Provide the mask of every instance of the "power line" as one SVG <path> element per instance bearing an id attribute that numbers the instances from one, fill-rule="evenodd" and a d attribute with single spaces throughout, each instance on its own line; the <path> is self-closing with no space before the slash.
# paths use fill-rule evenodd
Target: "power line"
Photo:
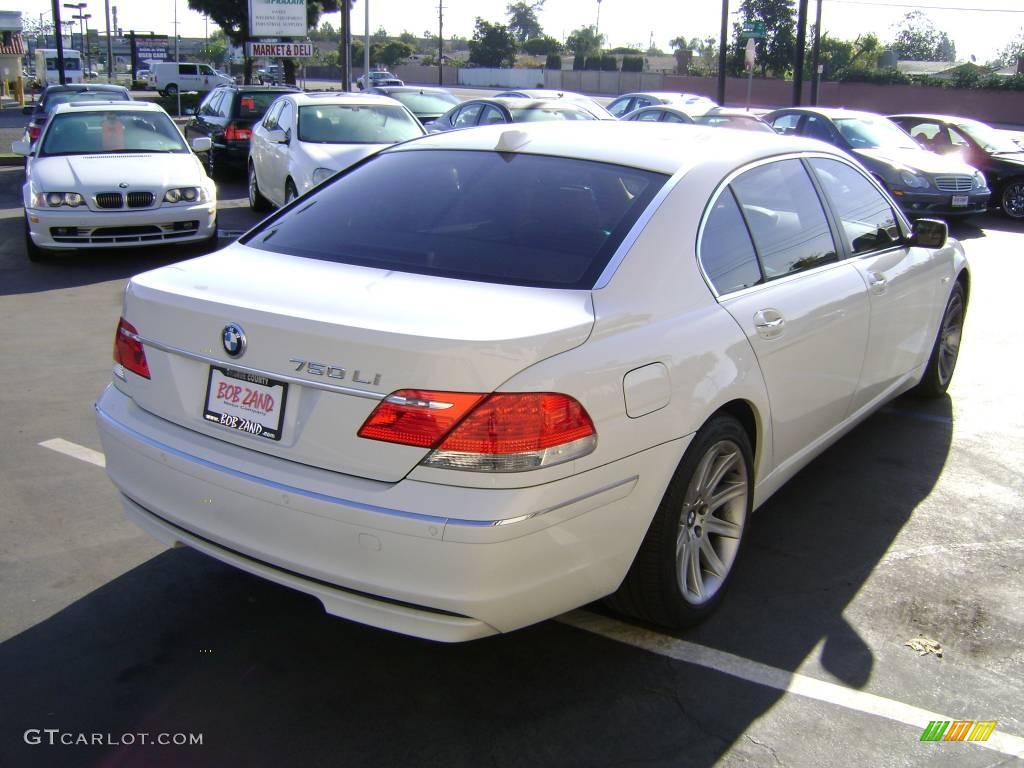
<path id="1" fill-rule="evenodd" d="M 1012 13 L 1017 14 L 1024 13 L 1022 9 L 985 8 L 936 5 L 929 5 L 918 3 L 895 3 L 866 0 L 826 0 L 830 3 L 884 7 L 959 11 L 1005 13 Z"/>

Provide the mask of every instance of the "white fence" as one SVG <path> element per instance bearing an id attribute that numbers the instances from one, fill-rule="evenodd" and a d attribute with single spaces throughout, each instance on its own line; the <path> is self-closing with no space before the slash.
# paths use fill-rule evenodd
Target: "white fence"
<path id="1" fill-rule="evenodd" d="M 475 87 L 490 87 L 524 89 L 543 88 L 545 82 L 544 69 L 538 69 L 459 68 L 458 73 L 459 85 Z"/>

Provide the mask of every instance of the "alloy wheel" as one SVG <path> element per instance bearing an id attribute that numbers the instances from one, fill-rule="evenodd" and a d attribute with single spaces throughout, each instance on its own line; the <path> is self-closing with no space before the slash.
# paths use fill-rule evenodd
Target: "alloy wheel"
<path id="1" fill-rule="evenodd" d="M 963 295 L 959 292 L 954 292 L 947 306 L 944 314 L 940 333 L 938 363 L 938 377 L 941 384 L 946 387 L 952 375 L 956 365 L 962 334 L 964 315 Z"/>
<path id="2" fill-rule="evenodd" d="M 1002 209 L 1007 216 L 1014 219 L 1020 219 L 1024 218 L 1024 181 L 1016 181 L 1008 184 L 1004 189 L 1002 196 Z"/>

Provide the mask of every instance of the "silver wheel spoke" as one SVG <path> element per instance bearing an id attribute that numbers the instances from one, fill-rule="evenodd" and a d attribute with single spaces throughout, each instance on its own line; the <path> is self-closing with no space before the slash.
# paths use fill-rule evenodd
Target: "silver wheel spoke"
<path id="1" fill-rule="evenodd" d="M 692 590 L 697 599 L 702 601 L 704 598 L 704 588 L 703 577 L 700 566 L 700 545 L 696 542 L 692 542 L 687 549 L 687 565 L 688 577 L 687 581 L 691 583 Z"/>
<path id="2" fill-rule="evenodd" d="M 738 539 L 742 530 L 740 526 L 735 523 L 717 517 L 709 516 L 705 522 L 705 528 L 707 533 L 722 536 L 733 539 Z"/>
<path id="3" fill-rule="evenodd" d="M 709 492 L 717 488 L 728 471 L 734 467 L 739 458 L 737 452 L 733 451 L 727 453 L 720 453 L 716 461 L 714 468 L 707 483 L 701 487 Z"/>
<path id="4" fill-rule="evenodd" d="M 715 551 L 709 540 L 704 536 L 700 541 L 699 549 L 703 553 L 707 568 L 714 576 L 720 579 L 724 578 L 728 570 Z"/>
<path id="5" fill-rule="evenodd" d="M 709 512 L 713 513 L 725 504 L 730 501 L 746 494 L 746 484 L 742 482 L 735 482 L 725 488 L 712 496 L 709 502 Z"/>
<path id="6" fill-rule="evenodd" d="M 708 477 L 712 470 L 716 456 L 713 452 L 709 452 L 702 460 L 695 474 L 695 477 L 687 491 L 687 502 L 690 502 L 701 494 L 707 486 Z"/>

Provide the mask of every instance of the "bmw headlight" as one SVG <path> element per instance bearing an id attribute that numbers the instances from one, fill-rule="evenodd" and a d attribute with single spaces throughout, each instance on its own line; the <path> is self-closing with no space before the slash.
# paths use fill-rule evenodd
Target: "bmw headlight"
<path id="1" fill-rule="evenodd" d="M 321 167 L 317 167 L 312 174 L 312 184 L 315 186 L 322 183 L 334 175 L 336 171 L 332 169 Z"/>
<path id="2" fill-rule="evenodd" d="M 201 202 L 205 202 L 207 198 L 206 191 L 200 187 L 183 187 L 181 188 L 171 188 L 166 191 L 164 197 L 164 202 L 168 203 L 189 202 L 187 203 Z"/>
<path id="3" fill-rule="evenodd" d="M 900 178 L 904 185 L 913 189 L 926 189 L 929 185 L 927 178 L 920 174 L 910 169 L 904 169 L 900 171 Z"/>
<path id="4" fill-rule="evenodd" d="M 976 189 L 986 188 L 987 184 L 987 181 L 984 175 L 980 170 L 976 170 L 974 174 L 974 185 Z"/>
<path id="5" fill-rule="evenodd" d="M 83 196 L 76 192 L 52 192 L 44 193 L 40 192 L 33 195 L 33 203 L 36 208 L 49 207 L 54 208 L 63 206 L 76 207 L 84 205 L 85 201 Z"/>

